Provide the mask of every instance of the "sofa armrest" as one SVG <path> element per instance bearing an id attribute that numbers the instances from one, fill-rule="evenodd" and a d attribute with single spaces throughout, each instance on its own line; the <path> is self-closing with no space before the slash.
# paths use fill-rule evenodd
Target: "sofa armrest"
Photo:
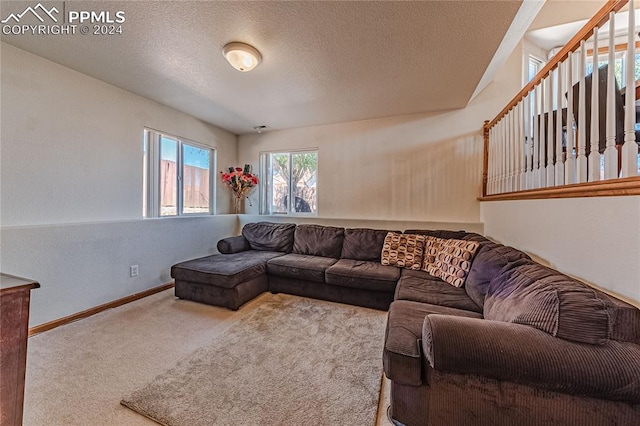
<path id="1" fill-rule="evenodd" d="M 250 245 L 247 239 L 244 236 L 241 235 L 237 236 L 229 237 L 219 240 L 217 244 L 217 248 L 220 253 L 226 254 L 230 254 L 250 250 Z"/>
<path id="2" fill-rule="evenodd" d="M 435 370 L 453 373 L 478 375 L 494 379 L 539 387 L 565 393 L 638 403 L 640 402 L 640 346 L 632 343 L 609 340 L 603 345 L 593 345 L 573 342 L 554 337 L 530 326 L 496 321 L 434 314 L 425 317 L 422 333 L 423 352 L 430 366 Z"/>

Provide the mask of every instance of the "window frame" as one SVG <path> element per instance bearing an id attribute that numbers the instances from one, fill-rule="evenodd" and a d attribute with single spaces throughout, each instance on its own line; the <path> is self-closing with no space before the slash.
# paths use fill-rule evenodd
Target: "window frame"
<path id="1" fill-rule="evenodd" d="M 538 56 L 532 53 L 527 50 L 524 50 L 525 62 L 526 65 L 523 70 L 523 85 L 528 84 L 546 64 L 546 61 Z M 536 67 L 536 70 L 532 77 L 530 74 L 529 69 L 532 64 Z"/>
<path id="2" fill-rule="evenodd" d="M 215 178 L 217 167 L 217 149 L 213 147 L 165 132 L 145 127 L 143 133 L 143 218 L 168 218 L 215 215 L 216 209 L 216 193 Z M 209 212 L 184 213 L 184 145 L 208 151 L 210 156 L 209 169 Z M 162 154 L 161 141 L 163 137 L 168 139 L 175 140 L 177 144 L 176 161 L 176 215 L 161 215 L 161 163 Z"/>
<path id="3" fill-rule="evenodd" d="M 259 215 L 284 216 L 317 217 L 319 210 L 318 201 L 319 197 L 318 182 L 319 158 L 320 160 L 319 149 L 316 147 L 302 149 L 262 151 L 260 153 L 259 167 L 262 178 L 262 184 L 260 185 L 259 200 Z M 269 189 L 272 185 L 269 183 L 272 179 L 272 172 L 268 173 L 271 168 L 267 166 L 267 160 L 271 155 L 282 154 L 289 154 L 289 164 L 292 164 L 292 156 L 296 154 L 304 154 L 306 153 L 315 153 L 317 161 L 316 170 L 316 184 L 315 191 L 316 211 L 308 212 L 295 212 L 295 205 L 294 186 L 289 184 L 287 212 L 279 212 L 275 213 L 271 211 L 271 201 L 268 196 Z M 289 167 L 289 173 L 292 173 L 294 167 Z M 290 174 L 289 183 L 293 180 Z"/>

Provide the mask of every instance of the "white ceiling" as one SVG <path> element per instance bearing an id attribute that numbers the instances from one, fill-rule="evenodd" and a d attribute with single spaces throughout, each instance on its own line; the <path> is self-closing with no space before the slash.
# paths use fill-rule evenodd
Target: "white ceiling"
<path id="1" fill-rule="evenodd" d="M 543 28 L 532 30 L 526 33 L 526 38 L 533 43 L 547 51 L 564 46 L 588 21 L 588 19 L 583 19 L 574 22 L 564 23 Z M 628 31 L 628 25 L 629 13 L 627 8 L 627 10 L 616 13 L 614 26 L 616 36 L 626 36 Z M 610 22 L 608 21 L 599 28 L 598 38 L 604 40 L 608 39 L 610 28 Z M 636 22 L 640 22 L 640 9 L 635 9 Z M 587 40 L 587 44 L 593 41 L 593 35 Z"/>
<path id="2" fill-rule="evenodd" d="M 466 106 L 503 39 L 521 4 L 521 0 L 498 1 L 417 1 L 359 2 L 307 1 L 277 2 L 273 1 L 239 2 L 195 1 L 67 2 L 42 2 L 48 6 L 58 4 L 61 10 L 125 11 L 126 17 L 122 35 L 83 35 L 55 36 L 3 35 L 1 40 L 81 72 L 187 113 L 238 134 L 251 132 L 254 125 L 266 125 L 270 130 L 459 108 Z M 261 52 L 264 61 L 252 72 L 240 73 L 226 63 L 220 50 L 230 41 L 250 43 Z M 27 6 L 37 4 L 37 0 L 28 2 L 2 2 L 2 20 L 12 12 L 21 12 Z"/>
<path id="3" fill-rule="evenodd" d="M 528 41 L 547 51 L 564 46 L 605 4 L 605 0 L 546 0 L 544 5 L 529 27 L 525 36 Z M 617 29 L 627 19 L 627 13 L 623 12 L 617 15 Z M 608 31 L 608 24 L 606 24 L 604 30 Z M 627 5 L 621 10 L 628 10 Z M 601 32 L 601 37 L 605 32 Z M 626 32 L 626 23 L 624 25 Z"/>

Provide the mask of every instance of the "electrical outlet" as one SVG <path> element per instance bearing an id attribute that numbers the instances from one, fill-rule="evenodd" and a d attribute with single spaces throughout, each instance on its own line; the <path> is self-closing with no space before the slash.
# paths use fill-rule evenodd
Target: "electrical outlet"
<path id="1" fill-rule="evenodd" d="M 138 265 L 134 265 L 130 266 L 130 277 L 137 277 L 139 273 Z"/>

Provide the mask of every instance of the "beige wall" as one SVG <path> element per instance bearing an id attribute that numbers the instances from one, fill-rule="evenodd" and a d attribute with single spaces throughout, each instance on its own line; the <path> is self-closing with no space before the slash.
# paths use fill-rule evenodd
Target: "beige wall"
<path id="1" fill-rule="evenodd" d="M 483 202 L 481 208 L 486 235 L 505 244 L 511 245 L 529 253 L 538 260 L 568 274 L 620 296 L 640 306 L 640 196 L 624 197 L 604 197 L 542 200 Z"/>
<path id="2" fill-rule="evenodd" d="M 163 219 L 142 219 L 142 134 L 145 126 L 181 136 L 217 148 L 218 163 L 236 163 L 236 136 L 185 114 L 138 96 L 6 44 L 1 43 L 1 56 L 0 268 L 2 272 L 29 277 L 39 281 L 43 287 L 33 292 L 31 326 L 75 313 L 170 281 L 169 268 L 173 263 L 214 252 L 217 240 L 234 232 L 237 227 L 237 216 Z M 218 212 L 226 213 L 230 206 L 229 194 L 218 184 Z M 129 278 L 130 265 L 139 265 L 140 276 Z"/>
<path id="3" fill-rule="evenodd" d="M 480 194 L 481 184 L 483 143 L 481 129 L 484 120 L 492 118 L 519 90 L 522 61 L 520 47 L 511 56 L 494 81 L 464 109 L 430 114 L 422 114 L 268 132 L 239 136 L 238 163 L 252 163 L 257 170 L 260 152 L 265 151 L 301 149 L 315 147 L 319 148 L 318 215 L 323 218 L 447 222 L 479 222 L 479 205 L 477 198 Z M 249 213 L 256 213 L 258 202 L 253 202 L 253 207 L 245 209 Z M 254 201 L 258 199 L 257 192 L 253 196 Z"/>
<path id="4" fill-rule="evenodd" d="M 145 126 L 179 136 L 217 148 L 218 164 L 236 162 L 236 135 L 205 123 L 188 115 L 138 96 L 2 42 L 1 51 L 2 185 L 2 226 L 15 226 L 112 220 L 139 219 L 142 213 L 142 133 Z M 218 212 L 229 212 L 230 200 L 222 186 L 218 183 Z"/>

